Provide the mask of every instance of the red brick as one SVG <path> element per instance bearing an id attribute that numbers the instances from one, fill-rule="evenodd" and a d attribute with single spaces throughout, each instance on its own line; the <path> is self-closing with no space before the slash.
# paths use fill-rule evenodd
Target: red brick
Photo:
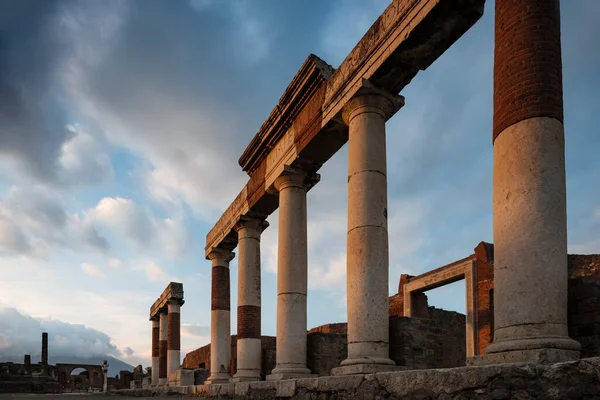
<path id="1" fill-rule="evenodd" d="M 237 312 L 238 334 L 238 339 L 257 338 L 258 340 L 261 336 L 261 307 L 257 306 L 246 305 L 242 306 L 238 306 Z"/>
<path id="2" fill-rule="evenodd" d="M 560 13 L 558 0 L 497 0 L 495 14 L 494 110 L 493 140 L 505 129 L 513 124 L 525 119 L 535 117 L 551 117 L 563 122 L 562 77 L 562 70 L 560 32 Z"/>
<path id="3" fill-rule="evenodd" d="M 168 328 L 167 350 L 180 350 L 180 313 L 169 313 L 168 316 L 169 330 Z"/>
<path id="4" fill-rule="evenodd" d="M 221 266 L 212 267 L 212 277 L 211 300 L 211 310 L 230 310 L 230 273 L 229 268 Z"/>

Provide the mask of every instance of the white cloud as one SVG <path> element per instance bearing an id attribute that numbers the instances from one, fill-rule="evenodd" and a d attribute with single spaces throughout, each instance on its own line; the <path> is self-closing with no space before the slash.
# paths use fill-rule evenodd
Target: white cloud
<path id="1" fill-rule="evenodd" d="M 188 337 L 201 337 L 203 338 L 210 337 L 210 327 L 202 325 L 197 324 L 185 323 L 181 323 L 181 335 Z"/>
<path id="2" fill-rule="evenodd" d="M 102 198 L 95 208 L 87 212 L 87 216 L 95 224 L 109 228 L 111 232 L 126 240 L 135 250 L 143 249 L 160 251 L 171 257 L 178 257 L 187 251 L 190 243 L 189 233 L 182 219 L 161 218 L 152 213 L 148 208 L 140 206 L 129 199 L 119 197 L 111 198 Z"/>
<path id="3" fill-rule="evenodd" d="M 91 276 L 100 277 L 105 277 L 105 275 L 103 271 L 98 267 L 94 265 L 86 263 L 83 263 L 81 266 L 82 270 L 87 274 Z"/>

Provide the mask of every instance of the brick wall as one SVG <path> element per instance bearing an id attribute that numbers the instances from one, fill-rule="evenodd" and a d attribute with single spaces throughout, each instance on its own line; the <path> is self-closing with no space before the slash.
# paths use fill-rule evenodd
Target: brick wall
<path id="1" fill-rule="evenodd" d="M 335 334 L 346 334 L 347 332 L 347 323 L 333 323 L 331 324 L 327 324 L 323 325 L 313 328 L 308 332 L 310 333 L 308 334 L 317 332 Z"/>

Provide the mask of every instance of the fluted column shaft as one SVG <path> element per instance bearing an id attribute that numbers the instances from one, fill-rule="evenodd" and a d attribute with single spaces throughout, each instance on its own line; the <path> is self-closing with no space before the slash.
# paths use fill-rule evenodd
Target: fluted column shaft
<path id="1" fill-rule="evenodd" d="M 224 249 L 217 248 L 212 250 L 208 257 L 212 262 L 211 312 L 211 337 L 210 376 L 207 381 L 206 384 L 221 383 L 227 383 L 231 378 L 231 350 L 230 307 L 230 276 L 229 263 L 234 257 L 233 253 Z"/>

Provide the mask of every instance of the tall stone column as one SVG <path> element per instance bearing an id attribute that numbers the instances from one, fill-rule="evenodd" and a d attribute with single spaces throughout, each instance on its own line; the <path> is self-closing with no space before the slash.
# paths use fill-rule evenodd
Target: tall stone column
<path id="1" fill-rule="evenodd" d="M 160 347 L 159 343 L 160 329 L 160 320 L 155 316 L 152 320 L 152 372 L 151 381 L 152 385 L 157 385 L 159 382 L 159 357 Z"/>
<path id="2" fill-rule="evenodd" d="M 42 336 L 42 343 L 41 364 L 43 365 L 48 365 L 48 333 L 43 331 Z"/>
<path id="3" fill-rule="evenodd" d="M 167 365 L 167 361 L 168 325 L 168 315 L 167 310 L 161 310 L 159 320 L 159 376 L 158 385 L 168 385 Z"/>
<path id="4" fill-rule="evenodd" d="M 253 381 L 261 379 L 261 276 L 260 239 L 262 230 L 267 227 L 268 223 L 262 219 L 247 217 L 243 217 L 236 226 L 238 237 L 238 298 L 237 321 L 237 371 L 232 381 L 236 382 L 243 381 Z"/>
<path id="5" fill-rule="evenodd" d="M 343 108 L 343 119 L 349 125 L 348 156 L 348 222 L 347 245 L 347 298 L 348 320 L 348 358 L 341 363 L 341 367 L 335 369 L 331 372 L 337 375 L 375 372 L 393 369 L 395 364 L 389 357 L 389 328 L 388 303 L 389 259 L 388 250 L 386 148 L 385 121 L 403 105 L 403 97 L 366 92 L 356 96 Z"/>
<path id="6" fill-rule="evenodd" d="M 231 378 L 231 352 L 230 307 L 230 277 L 229 262 L 234 258 L 234 253 L 224 249 L 218 248 L 214 248 L 207 257 L 212 261 L 211 314 L 211 341 L 210 376 L 206 382 L 207 384 L 222 383 L 227 383 Z"/>
<path id="7" fill-rule="evenodd" d="M 180 368 L 180 303 L 171 300 L 168 304 L 168 328 L 167 351 L 167 378 L 173 372 Z"/>
<path id="8" fill-rule="evenodd" d="M 566 202 L 561 53 L 559 0 L 495 0 L 494 104 L 493 133 L 494 161 L 493 193 L 494 273 L 494 341 L 486 350 L 487 362 L 555 362 L 578 359 L 580 345 L 568 337 L 567 320 L 567 247 Z"/>
<path id="9" fill-rule="evenodd" d="M 309 177 L 304 171 L 288 167 L 284 173 L 276 179 L 274 184 L 279 193 L 278 262 L 277 285 L 278 289 L 277 306 L 276 349 L 276 367 L 266 379 L 273 380 L 307 376 L 312 372 L 306 367 L 307 347 L 307 220 L 306 195 L 309 181 Z"/>

